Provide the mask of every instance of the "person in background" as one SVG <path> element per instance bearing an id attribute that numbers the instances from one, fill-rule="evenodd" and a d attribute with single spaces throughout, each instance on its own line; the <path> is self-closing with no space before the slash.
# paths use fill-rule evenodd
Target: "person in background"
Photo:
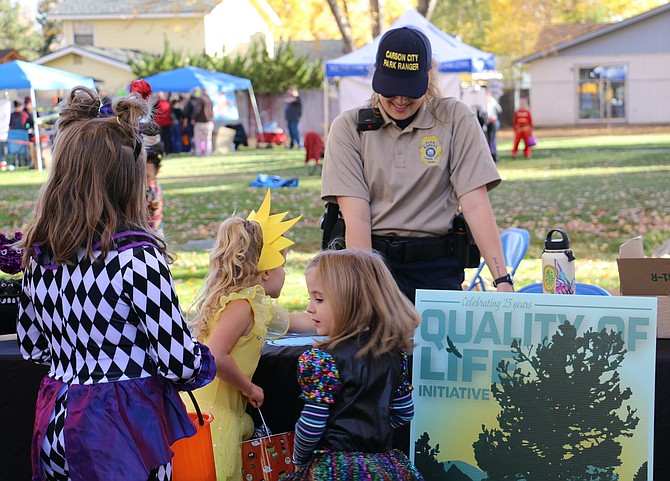
<path id="1" fill-rule="evenodd" d="M 28 130 L 30 137 L 30 141 L 34 143 L 35 141 L 35 135 L 34 131 L 35 123 L 35 114 L 32 101 L 30 97 L 25 97 L 24 102 L 24 112 L 26 115 L 26 119 L 25 129 Z"/>
<path id="2" fill-rule="evenodd" d="M 520 142 L 523 138 L 524 144 L 524 158 L 531 158 L 531 146 L 529 146 L 529 141 L 532 134 L 533 124 L 531 113 L 528 108 L 528 101 L 525 99 L 521 99 L 519 109 L 515 111 L 513 123 L 514 139 L 512 153 L 512 158 L 516 158 Z"/>
<path id="3" fill-rule="evenodd" d="M 302 391 L 301 398 L 306 403 L 296 424 L 293 459 L 297 469 L 292 478 L 300 481 L 334 479 L 374 479 L 383 479 L 408 481 L 424 479 L 401 450 L 392 449 L 393 430 L 411 421 L 414 411 L 408 367 L 408 353 L 412 348 L 412 336 L 420 321 L 419 315 L 406 297 L 401 294 L 390 272 L 379 255 L 368 251 L 348 250 L 325 251 L 317 255 L 307 266 L 306 279 L 310 300 L 307 310 L 319 335 L 328 337 L 300 356 L 298 363 L 298 380 Z"/>
<path id="4" fill-rule="evenodd" d="M 298 148 L 302 148 L 302 142 L 299 129 L 299 122 L 302 115 L 302 103 L 301 98 L 297 89 L 292 87 L 287 90 L 287 97 L 285 101 L 285 118 L 287 123 L 290 139 L 289 148 L 293 149 L 294 145 Z"/>
<path id="5" fill-rule="evenodd" d="M 0 119 L 5 120 L 4 125 L 0 122 L 0 171 L 7 169 L 7 142 L 9 134 L 9 119 L 11 118 L 12 102 L 8 99 L 0 99 Z"/>
<path id="6" fill-rule="evenodd" d="M 499 114 L 502 112 L 502 108 L 498 102 L 488 89 L 486 90 L 487 110 L 487 116 L 486 135 L 491 154 L 494 161 L 497 162 L 497 138 L 496 140 L 497 133 L 500 128 Z"/>
<path id="7" fill-rule="evenodd" d="M 501 181 L 483 132 L 472 109 L 455 98 L 441 98 L 429 40 L 422 32 L 407 27 L 387 31 L 380 40 L 372 86 L 375 93 L 365 109 L 352 109 L 341 114 L 334 120 L 327 139 L 321 195 L 325 201 L 338 203 L 346 226 L 346 248 L 377 250 L 385 256 L 402 292 L 413 302 L 417 288 L 461 290 L 464 279 L 464 269 L 455 256 L 452 228 L 453 218 L 461 209 L 499 291 L 513 291 L 513 281 L 507 271 L 498 229 L 487 191 L 497 186 Z M 359 114 L 371 120 L 359 124 Z"/>
<path id="8" fill-rule="evenodd" d="M 37 200 L 34 219 L 21 242 L 24 269 L 17 324 L 17 337 L 22 357 L 33 362 L 51 364 L 38 393 L 31 458 L 34 479 L 104 481 L 170 481 L 173 442 L 197 432 L 177 391 L 197 389 L 215 377 L 215 361 L 207 347 L 194 341 L 184 321 L 169 267 L 165 243 L 154 236 L 147 223 L 145 153 L 140 136 L 140 119 L 149 115 L 149 105 L 135 93 L 112 101 L 112 116 L 100 115 L 101 100 L 96 92 L 80 86 L 71 90 L 61 104 L 53 151 L 54 162 Z"/>
<path id="9" fill-rule="evenodd" d="M 171 126 L 170 131 L 172 148 L 174 153 L 179 153 L 184 152 L 184 147 L 182 139 L 183 132 L 182 129 L 183 118 L 184 118 L 181 102 L 181 97 L 174 96 L 170 99 L 171 109 L 170 108 L 171 116 Z"/>
<path id="10" fill-rule="evenodd" d="M 23 106 L 20 101 L 14 100 L 13 103 L 13 108 L 12 112 L 10 116 L 9 127 L 10 130 L 27 130 L 26 126 L 29 120 L 29 116 L 27 112 L 23 109 Z"/>
<path id="11" fill-rule="evenodd" d="M 191 325 L 196 339 L 206 343 L 216 358 L 217 378 L 212 384 L 195 393 L 201 407 L 215 416 L 211 426 L 217 476 L 217 481 L 242 481 L 240 443 L 252 436 L 254 429 L 251 417 L 246 413 L 247 403 L 254 407 L 261 407 L 264 399 L 264 391 L 251 380 L 260 359 L 261 351 L 267 337 L 278 337 L 286 333 L 289 328 L 293 331 L 314 331 L 306 313 L 291 313 L 290 322 L 288 313 L 277 306 L 273 300 L 279 297 L 285 278 L 283 250 L 294 243 L 282 236 L 300 217 L 284 222 L 281 215 L 270 216 L 270 190 L 258 212 L 252 212 L 247 219 L 232 217 L 222 222 L 218 229 L 215 245 L 210 255 L 209 269 L 202 292 L 196 303 L 197 314 Z"/>
<path id="12" fill-rule="evenodd" d="M 212 101 L 206 91 L 197 86 L 192 92 L 189 100 L 186 106 L 184 114 L 190 121 L 193 126 L 193 142 L 196 156 L 209 156 L 212 152 L 212 136 L 214 128 L 213 120 L 214 116 Z"/>
<path id="13" fill-rule="evenodd" d="M 37 157 L 36 146 L 35 126 L 36 118 L 36 113 L 35 113 L 31 97 L 24 97 L 24 110 L 26 121 L 24 128 L 28 131 L 30 144 L 29 146 L 30 162 L 30 166 L 35 166 Z"/>
<path id="14" fill-rule="evenodd" d="M 168 154 L 173 153 L 172 138 L 171 131 L 172 121 L 171 106 L 169 101 L 167 100 L 164 92 L 158 92 L 156 103 L 153 110 L 153 121 L 159 126 L 161 139 L 164 148 L 164 152 Z"/>
<path id="15" fill-rule="evenodd" d="M 12 111 L 9 118 L 8 130 L 19 131 L 26 131 L 29 137 L 28 130 L 30 126 L 29 121 L 29 115 L 23 108 L 23 106 L 20 101 L 14 100 L 12 103 Z M 3 150 L 0 160 L 1 161 L 0 170 L 13 169 L 13 165 L 7 162 L 5 151 L 8 149 L 6 141 L 5 143 L 0 144 L 0 146 Z M 32 160 L 32 145 L 28 145 L 26 149 Z M 22 142 L 26 142 L 25 136 L 23 139 L 18 139 Z M 13 138 L 12 142 L 16 142 L 18 140 Z M 7 134 L 9 137 L 9 132 Z"/>
<path id="16" fill-rule="evenodd" d="M 142 126 L 141 130 L 143 143 L 146 151 L 147 159 L 146 173 L 147 175 L 147 190 L 146 192 L 147 200 L 148 222 L 150 227 L 160 238 L 165 239 L 163 217 L 163 208 L 164 202 L 162 190 L 157 178 L 164 152 L 161 141 L 162 135 L 158 132 L 162 131 L 156 123 L 151 122 Z"/>
<path id="17" fill-rule="evenodd" d="M 190 101 L 190 96 L 187 98 L 185 98 L 182 104 L 182 147 L 183 145 L 182 151 L 185 152 L 190 153 L 194 151 L 193 140 L 193 125 L 192 118 L 188 114 L 187 107 Z"/>

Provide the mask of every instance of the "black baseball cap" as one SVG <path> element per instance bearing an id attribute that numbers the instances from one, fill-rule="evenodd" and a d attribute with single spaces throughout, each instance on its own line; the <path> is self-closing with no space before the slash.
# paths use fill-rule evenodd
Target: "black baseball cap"
<path id="1" fill-rule="evenodd" d="M 428 39 L 421 31 L 408 27 L 403 27 L 387 31 L 380 39 L 372 83 L 373 91 L 385 97 L 401 96 L 415 98 L 423 96 L 427 90 L 429 78 L 429 71 L 432 65 L 432 49 Z"/>

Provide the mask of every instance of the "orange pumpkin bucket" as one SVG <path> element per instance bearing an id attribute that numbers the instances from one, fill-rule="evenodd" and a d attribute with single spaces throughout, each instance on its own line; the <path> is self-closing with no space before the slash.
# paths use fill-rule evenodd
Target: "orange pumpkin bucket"
<path id="1" fill-rule="evenodd" d="M 196 434 L 192 437 L 180 439 L 171 446 L 174 453 L 172 461 L 172 481 L 216 481 L 216 474 L 210 425 L 214 418 L 212 414 L 206 412 L 202 414 L 192 393 L 188 392 L 197 412 L 188 413 L 197 430 Z"/>

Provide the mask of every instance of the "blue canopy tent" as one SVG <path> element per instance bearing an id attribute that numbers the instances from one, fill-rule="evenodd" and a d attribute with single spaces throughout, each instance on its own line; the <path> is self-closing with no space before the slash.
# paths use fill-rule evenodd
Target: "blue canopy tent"
<path id="1" fill-rule="evenodd" d="M 28 62 L 17 60 L 0 65 L 0 89 L 7 90 L 67 90 L 80 85 L 93 89 L 95 89 L 95 85 L 93 79 L 57 69 Z"/>
<path id="2" fill-rule="evenodd" d="M 30 90 L 30 95 L 33 105 L 36 105 L 35 90 L 67 90 L 81 85 L 92 89 L 96 88 L 93 79 L 57 69 L 18 60 L 0 65 L 0 90 Z M 38 170 L 42 171 L 42 154 L 39 142 L 40 137 L 39 130 L 39 117 L 35 123 L 35 137 L 38 143 L 36 147 Z"/>
<path id="3" fill-rule="evenodd" d="M 194 88 L 199 87 L 209 92 L 223 92 L 227 93 L 242 90 L 247 90 L 253 107 L 258 130 L 261 136 L 263 132 L 256 100 L 253 90 L 252 84 L 249 79 L 238 77 L 224 73 L 212 71 L 196 67 L 188 66 L 169 71 L 156 74 L 143 79 L 148 82 L 153 91 L 174 92 L 189 92 Z"/>
<path id="4" fill-rule="evenodd" d="M 415 10 L 409 10 L 395 21 L 389 28 L 392 29 L 407 26 L 419 30 L 427 36 L 431 43 L 433 58 L 442 77 L 447 75 L 453 78 L 457 78 L 452 74 L 473 73 L 479 74 L 495 71 L 495 59 L 493 54 L 475 48 L 440 30 Z M 352 52 L 338 58 L 325 62 L 324 86 L 327 90 L 328 79 L 340 78 L 340 109 L 344 110 L 364 103 L 372 95 L 371 82 L 380 35 L 370 43 Z"/>

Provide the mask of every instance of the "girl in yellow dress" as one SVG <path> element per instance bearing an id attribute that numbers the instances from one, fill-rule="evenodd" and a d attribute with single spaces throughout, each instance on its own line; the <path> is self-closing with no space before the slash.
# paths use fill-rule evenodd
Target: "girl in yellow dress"
<path id="1" fill-rule="evenodd" d="M 254 429 L 252 418 L 245 412 L 248 401 L 253 407 L 261 407 L 264 399 L 263 389 L 250 382 L 260 358 L 262 348 L 270 332 L 273 336 L 286 334 L 289 326 L 288 316 L 282 316 L 272 301 L 280 295 L 285 278 L 283 250 L 294 243 L 282 236 L 300 217 L 282 222 L 284 215 L 270 215 L 270 190 L 258 212 L 252 212 L 248 218 L 232 217 L 222 222 L 218 230 L 216 244 L 210 255 L 210 264 L 203 292 L 196 304 L 197 316 L 191 327 L 192 334 L 208 346 L 216 359 L 217 377 L 206 389 L 197 390 L 196 396 L 202 409 L 213 414 L 212 433 L 217 481 L 241 481 L 241 442 L 251 437 Z M 313 331 L 313 326 L 306 314 L 294 313 L 292 331 Z"/>

